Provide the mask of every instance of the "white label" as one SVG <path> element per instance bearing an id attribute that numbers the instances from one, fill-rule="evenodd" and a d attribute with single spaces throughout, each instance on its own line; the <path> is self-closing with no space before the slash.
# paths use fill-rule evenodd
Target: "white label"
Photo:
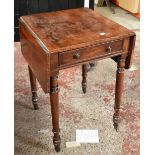
<path id="1" fill-rule="evenodd" d="M 74 141 L 70 142 L 66 142 L 66 147 L 68 148 L 77 147 L 81 146 L 79 145 L 81 144 Z"/>
<path id="2" fill-rule="evenodd" d="M 81 130 L 77 129 L 76 132 L 76 142 L 81 143 L 99 143 L 99 141 L 98 130 L 85 130 L 87 129 Z"/>

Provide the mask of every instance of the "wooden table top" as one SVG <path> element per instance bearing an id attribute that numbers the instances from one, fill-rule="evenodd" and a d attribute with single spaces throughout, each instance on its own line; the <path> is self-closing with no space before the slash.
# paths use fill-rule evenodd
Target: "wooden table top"
<path id="1" fill-rule="evenodd" d="M 48 52 L 50 53 L 66 51 L 92 45 L 115 39 L 118 39 L 130 36 L 134 35 L 133 34 L 133 32 L 118 24 L 101 15 L 100 15 L 92 10 L 87 8 L 80 8 L 78 9 L 73 9 L 54 12 L 42 13 L 24 16 L 21 17 L 20 20 L 29 30 L 35 38 L 40 45 Z"/>

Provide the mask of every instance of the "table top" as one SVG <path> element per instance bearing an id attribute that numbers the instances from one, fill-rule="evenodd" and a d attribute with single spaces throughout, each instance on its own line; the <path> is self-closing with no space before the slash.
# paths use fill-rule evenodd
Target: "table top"
<path id="1" fill-rule="evenodd" d="M 114 39 L 124 38 L 124 37 L 133 35 L 133 32 L 118 24 L 99 14 L 90 9 L 86 8 L 80 8 L 78 9 L 72 9 L 60 11 L 36 14 L 24 16 L 21 17 L 20 20 L 29 30 L 38 42 L 50 53 L 66 51 L 79 48 L 88 46 L 107 41 Z"/>

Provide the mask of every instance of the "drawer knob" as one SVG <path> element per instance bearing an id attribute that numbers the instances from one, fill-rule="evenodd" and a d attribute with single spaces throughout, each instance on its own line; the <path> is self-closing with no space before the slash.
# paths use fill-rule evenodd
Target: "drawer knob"
<path id="1" fill-rule="evenodd" d="M 112 52 L 112 48 L 109 46 L 108 46 L 107 50 L 110 54 Z"/>
<path id="2" fill-rule="evenodd" d="M 74 59 L 79 59 L 80 58 L 80 54 L 79 53 L 75 53 L 73 56 Z"/>

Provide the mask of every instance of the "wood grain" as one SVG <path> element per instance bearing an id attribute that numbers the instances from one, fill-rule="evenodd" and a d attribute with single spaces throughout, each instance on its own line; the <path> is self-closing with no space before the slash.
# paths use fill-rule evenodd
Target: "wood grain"
<path id="1" fill-rule="evenodd" d="M 96 13 L 90 9 L 86 8 L 81 8 L 79 9 L 73 9 L 62 11 L 53 12 L 36 14 L 28 16 L 21 17 L 20 21 L 25 24 L 25 26 L 30 28 L 34 33 L 36 38 L 39 38 L 42 42 L 42 43 L 51 53 L 58 52 L 67 51 L 73 49 L 75 49 L 88 46 L 93 45 L 97 43 L 102 43 L 109 40 L 122 38 L 132 36 L 133 32 L 118 24 Z M 101 33 L 105 33 L 105 35 L 101 35 Z"/>

